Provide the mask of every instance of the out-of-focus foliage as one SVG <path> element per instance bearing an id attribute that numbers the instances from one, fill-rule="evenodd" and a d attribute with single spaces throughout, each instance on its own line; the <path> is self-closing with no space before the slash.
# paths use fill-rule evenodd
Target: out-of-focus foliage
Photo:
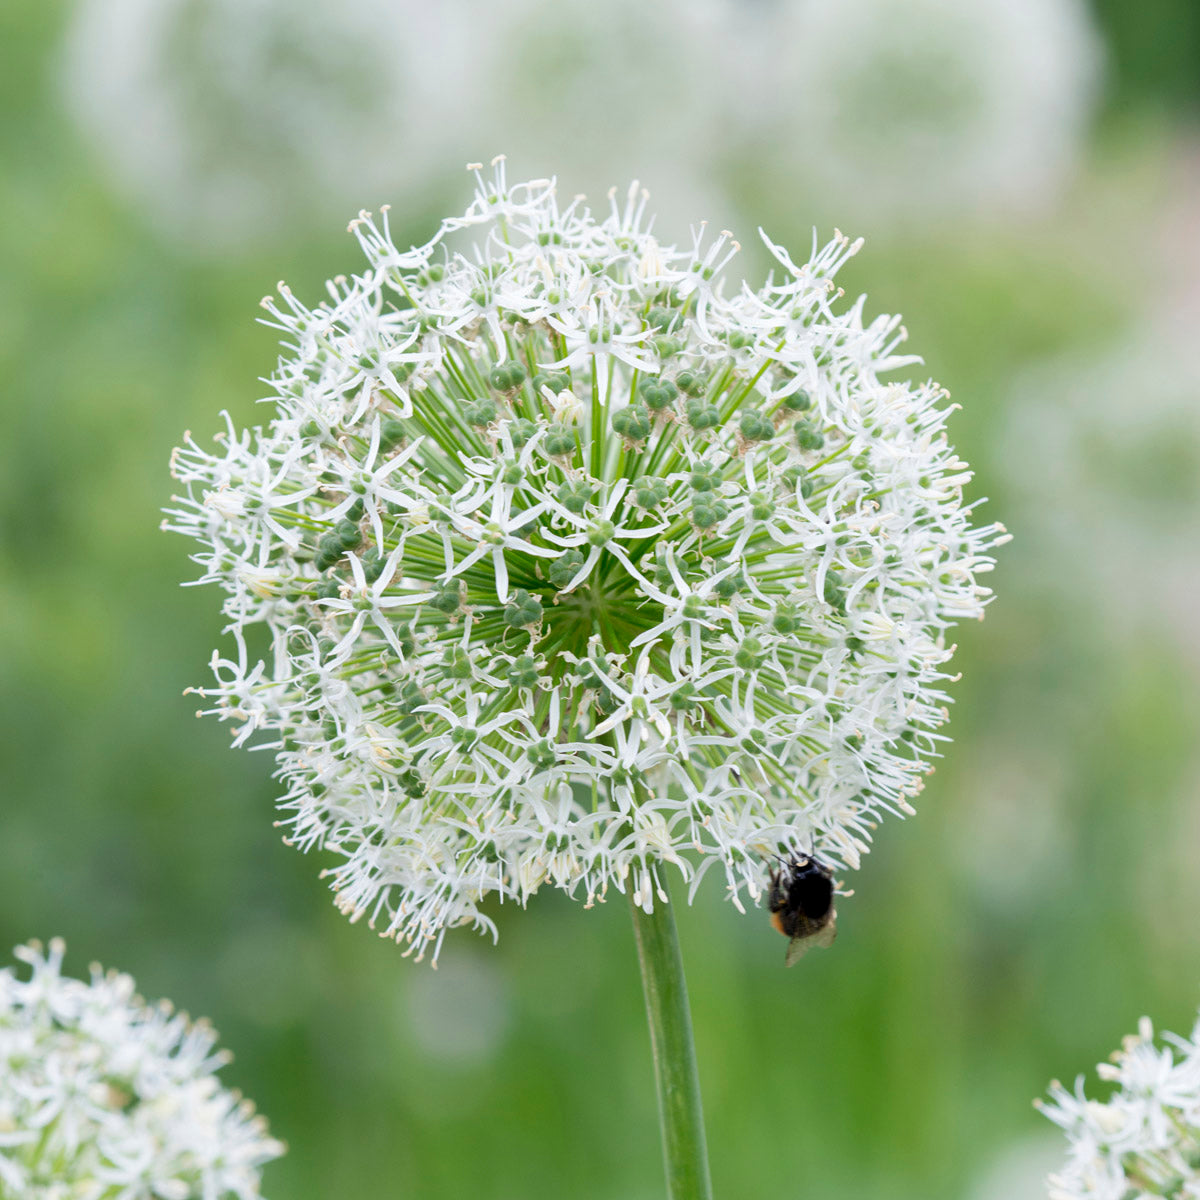
<path id="1" fill-rule="evenodd" d="M 304 1199 L 336 1195 L 635 1198 L 659 1195 L 659 1151 L 650 1062 L 628 918 L 621 902 L 586 912 L 551 895 L 492 913 L 504 933 L 498 948 L 450 938 L 435 975 L 336 914 L 308 862 L 278 841 L 267 757 L 232 753 L 219 726 L 196 722 L 182 688 L 205 679 L 217 598 L 182 588 L 185 548 L 156 528 L 171 486 L 165 462 L 182 429 L 210 430 L 222 406 L 246 424 L 275 354 L 271 333 L 253 324 L 257 301 L 282 274 L 303 295 L 357 264 L 355 244 L 325 217 L 230 255 L 183 255 L 124 200 L 59 97 L 66 6 L 11 0 L 0 11 L 0 359 L 4 380 L 0 493 L 0 721 L 0 945 L 64 934 L 78 975 L 92 957 L 123 965 L 149 995 L 175 995 L 211 1017 L 240 1056 L 223 1077 L 254 1097 L 291 1153 L 265 1171 L 266 1194 Z M 1166 575 L 1155 531 L 1179 526 L 1176 478 L 1188 448 L 1070 435 L 1060 425 L 1089 410 L 1073 396 L 1055 416 L 1054 435 L 1099 458 L 1056 491 L 1052 457 L 1033 503 L 1021 441 L 1042 436 L 1013 413 L 1055 402 L 1053 381 L 1073 363 L 1127 361 L 1166 308 L 1186 327 L 1197 276 L 1183 219 L 1199 207 L 1196 160 L 1180 110 L 1198 91 L 1192 4 L 1159 0 L 1151 7 L 1098 6 L 1107 45 L 1107 108 L 1082 169 L 1050 211 L 982 228 L 875 236 L 843 284 L 870 293 L 869 311 L 901 311 L 933 373 L 965 407 L 951 421 L 952 437 L 979 472 L 974 491 L 1016 534 L 994 577 L 999 597 L 983 626 L 962 630 L 952 745 L 909 822 L 885 826 L 853 898 L 842 903 L 837 947 L 785 973 L 782 943 L 760 912 L 740 916 L 710 889 L 681 918 L 718 1194 L 794 1194 L 799 1170 L 815 1194 L 897 1199 L 1039 1195 L 1040 1138 L 1062 1147 L 1028 1103 L 1050 1079 L 1090 1067 L 1144 1011 L 1167 1029 L 1186 1026 L 1200 986 L 1200 771 L 1195 634 L 1163 603 L 1115 611 L 1099 582 L 1045 540 L 1070 514 L 1108 567 L 1152 592 Z M 731 172 L 709 182 L 736 200 L 749 273 L 763 266 L 751 232 L 761 222 L 783 243 L 806 244 L 811 217 L 769 181 Z M 391 214 L 406 241 L 428 237 L 441 196 Z M 647 160 L 622 166 L 657 192 L 674 186 Z M 718 161 L 736 164 L 746 148 L 722 144 Z M 1131 475 L 1148 481 L 1126 509 Z M 1133 380 L 1128 411 L 1149 400 Z"/>

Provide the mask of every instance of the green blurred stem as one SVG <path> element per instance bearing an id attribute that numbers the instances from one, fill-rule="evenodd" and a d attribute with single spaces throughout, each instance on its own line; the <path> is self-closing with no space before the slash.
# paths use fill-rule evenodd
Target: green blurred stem
<path id="1" fill-rule="evenodd" d="M 666 1174 L 668 1200 L 711 1200 L 712 1195 L 703 1122 L 701 1098 L 686 985 L 672 906 L 660 901 L 648 915 L 631 898 L 630 903 L 641 971 L 655 1068 Z"/>

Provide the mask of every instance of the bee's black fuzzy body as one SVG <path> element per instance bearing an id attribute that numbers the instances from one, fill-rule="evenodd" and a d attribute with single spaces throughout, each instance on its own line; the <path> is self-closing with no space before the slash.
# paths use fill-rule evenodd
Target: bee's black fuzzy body
<path id="1" fill-rule="evenodd" d="M 813 856 L 792 853 L 780 869 L 771 870 L 767 901 L 773 926 L 790 939 L 785 962 L 789 967 L 814 945 L 826 947 L 832 943 L 836 934 L 836 913 L 833 902 L 835 890 L 832 869 Z"/>

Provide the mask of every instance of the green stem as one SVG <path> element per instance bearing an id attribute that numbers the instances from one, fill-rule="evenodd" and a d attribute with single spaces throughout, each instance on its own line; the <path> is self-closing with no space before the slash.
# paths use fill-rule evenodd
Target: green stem
<path id="1" fill-rule="evenodd" d="M 671 904 L 659 901 L 649 915 L 630 899 L 654 1059 L 667 1183 L 667 1200 L 711 1200 L 712 1195 L 703 1122 L 701 1098 L 686 985 Z"/>

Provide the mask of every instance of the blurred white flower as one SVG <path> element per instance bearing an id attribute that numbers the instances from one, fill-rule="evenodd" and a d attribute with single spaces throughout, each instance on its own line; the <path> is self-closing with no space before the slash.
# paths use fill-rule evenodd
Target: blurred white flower
<path id="1" fill-rule="evenodd" d="M 1022 530 L 1021 547 L 1039 566 L 1024 573 L 1071 598 L 1085 580 L 1090 599 L 1111 633 L 1139 639 L 1155 629 L 1169 630 L 1173 641 L 1200 656 L 1200 630 L 1194 621 L 1200 577 L 1200 359 L 1192 327 L 1194 308 L 1176 313 L 1176 321 L 1158 317 L 1103 352 L 1075 353 L 1026 373 L 1016 381 L 1000 446 L 1004 468 L 1014 482 L 1014 519 Z"/>
<path id="2" fill-rule="evenodd" d="M 479 0 L 446 0 L 436 5 L 387 0 L 349 0 L 336 6 L 305 0 L 79 0 L 67 35 L 60 75 L 69 109 L 102 154 L 118 185 L 133 196 L 160 230 L 185 245 L 214 246 L 266 239 L 281 225 L 361 205 L 366 197 L 411 195 L 465 158 L 457 144 L 473 120 L 473 80 L 486 67 L 494 40 L 488 34 L 496 7 Z"/>
<path id="3" fill-rule="evenodd" d="M 407 1024 L 413 1041 L 425 1054 L 450 1066 L 478 1065 L 494 1059 L 501 1049 L 513 1018 L 513 1006 L 507 979 L 497 967 L 495 958 L 468 952 L 442 959 L 437 972 L 415 973 L 407 988 L 406 1003 Z"/>
<path id="4" fill-rule="evenodd" d="M 1043 1182 L 1048 1174 L 1061 1160 L 1061 1137 L 1048 1130 L 1035 1136 L 1028 1136 L 1004 1145 L 995 1155 L 986 1160 L 967 1191 L 967 1200 L 1030 1200 L 1044 1191 Z"/>
<path id="5" fill-rule="evenodd" d="M 577 188 L 599 187 L 633 162 L 670 181 L 681 220 L 699 219 L 703 184 L 720 149 L 719 128 L 737 88 L 722 32 L 730 10 L 727 0 L 673 0 L 649 6 L 625 0 L 599 5 L 579 0 L 441 0 L 436 6 L 408 0 L 344 0 L 335 7 L 312 0 L 78 0 L 63 56 L 60 80 L 71 112 L 103 157 L 117 184 L 141 204 L 155 225 L 178 244 L 211 248 L 265 240 L 280 227 L 381 201 L 422 200 L 490 145 L 506 144 L 536 171 L 564 170 Z"/>
<path id="6" fill-rule="evenodd" d="M 398 250 L 383 219 L 352 224 L 368 260 L 364 274 L 328 284 L 328 300 L 311 310 L 286 289 L 265 305 L 288 345 L 274 378 L 276 412 L 267 429 L 227 430 L 214 454 L 189 439 L 173 459 L 185 489 L 165 524 L 198 540 L 202 580 L 220 583 L 235 654 L 214 660 L 213 712 L 238 722 L 237 742 L 261 732 L 277 755 L 291 842 L 339 856 L 329 872 L 341 909 L 422 952 L 457 923 L 493 928 L 478 904 L 491 892 L 523 902 L 545 882 L 598 901 L 612 884 L 651 909 L 667 863 L 694 881 L 719 862 L 731 898 L 760 893 L 763 856 L 804 846 L 837 863 L 856 867 L 880 812 L 906 812 L 943 735 L 948 626 L 982 614 L 999 526 L 973 527 L 960 493 L 971 475 L 946 441 L 943 390 L 882 378 L 911 364 L 897 317 L 863 321 L 863 299 L 838 312 L 834 274 L 859 247 L 840 234 L 800 266 L 768 241 L 777 268 L 764 287 L 724 293 L 722 274 L 738 243 L 698 227 L 682 250 L 657 241 L 637 186 L 598 220 L 577 200 L 561 209 L 550 180 L 508 186 L 501 164 L 462 217 L 448 219 L 427 246 Z M 244 635 L 261 625 L 271 640 L 267 663 L 256 660 Z"/>
<path id="7" fill-rule="evenodd" d="M 915 224 L 1033 209 L 1052 201 L 1078 160 L 1098 89 L 1101 43 L 1081 0 L 776 0 L 745 17 L 755 75 L 746 82 L 754 116 L 747 135 L 769 164 L 772 181 L 797 185 L 871 228 L 898 219 Z"/>
<path id="8" fill-rule="evenodd" d="M 499 44 L 493 72 L 474 77 L 478 132 L 487 134 L 487 146 L 501 145 L 532 174 L 556 174 L 575 190 L 599 194 L 628 171 L 654 173 L 657 217 L 675 224 L 726 219 L 714 175 L 736 126 L 735 114 L 741 98 L 736 56 L 730 54 L 730 33 L 744 19 L 737 0 L 659 0 L 651 5 L 632 0 L 509 0 L 494 35 Z"/>
<path id="9" fill-rule="evenodd" d="M 1143 1017 L 1136 1034 L 1126 1038 L 1111 1062 L 1098 1066 L 1099 1078 L 1114 1085 L 1107 1101 L 1089 1100 L 1083 1090 L 1082 1076 L 1071 1093 L 1055 1081 L 1050 1088 L 1051 1103 L 1036 1102 L 1043 1113 L 1066 1131 L 1070 1143 L 1067 1165 L 1049 1180 L 1051 1200 L 1139 1200 L 1150 1197 L 1190 1200 L 1200 1197 L 1200 1021 L 1189 1040 L 1167 1033 L 1164 1045 L 1155 1045 L 1152 1023 Z"/>
<path id="10" fill-rule="evenodd" d="M 17 948 L 14 955 L 31 969 L 28 979 L 12 968 L 0 969 L 0 1195 L 90 1200 L 253 1200 L 260 1195 L 261 1166 L 285 1151 L 247 1101 L 220 1086 L 214 1072 L 228 1060 L 227 1052 L 216 1050 L 216 1033 L 204 1022 L 193 1024 L 166 1004 L 149 1007 L 136 995 L 131 977 L 93 967 L 90 984 L 61 975 L 65 944 L 55 939 L 46 951 L 36 942 Z"/>

